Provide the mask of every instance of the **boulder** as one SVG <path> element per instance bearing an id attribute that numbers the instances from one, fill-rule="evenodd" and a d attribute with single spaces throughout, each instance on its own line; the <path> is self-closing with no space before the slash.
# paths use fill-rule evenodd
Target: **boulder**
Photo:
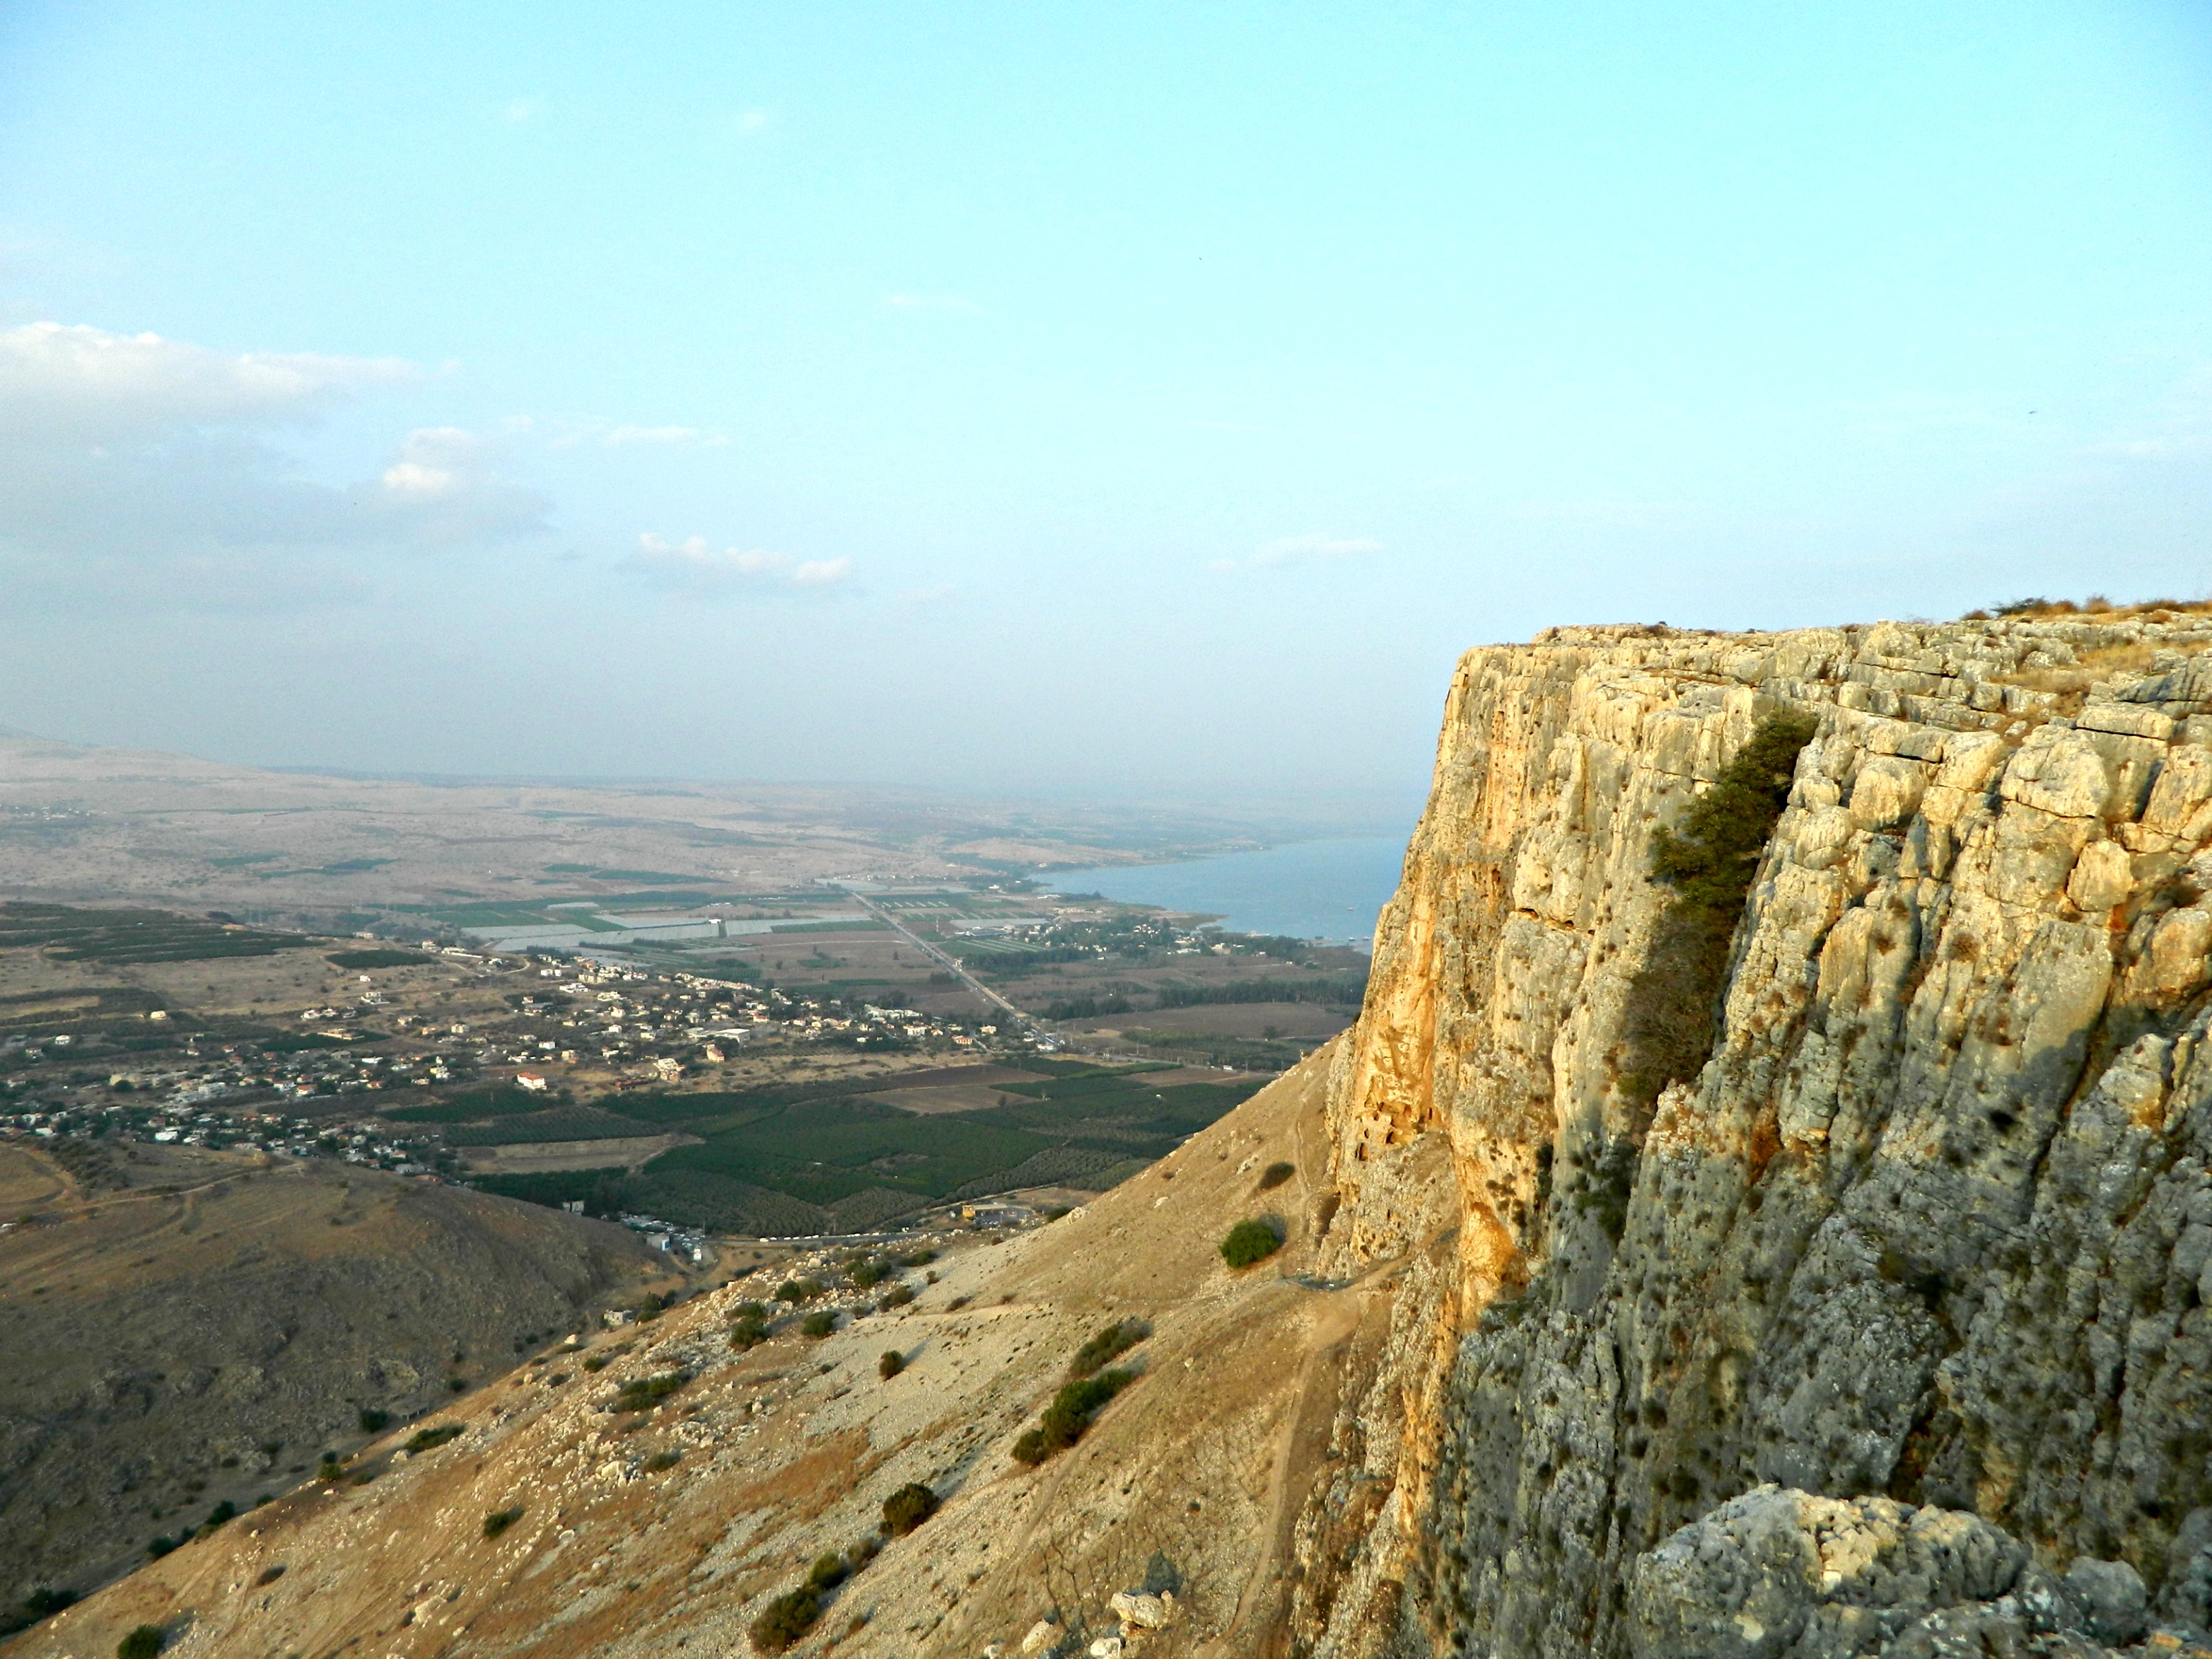
<path id="1" fill-rule="evenodd" d="M 2063 1587 L 2081 1610 L 2087 1633 L 2100 1642 L 2120 1647 L 2138 1641 L 2148 1628 L 2148 1599 L 2144 1583 L 2136 1570 L 2126 1563 L 2084 1557 L 2075 1560 L 2064 1577 Z"/>
<path id="2" fill-rule="evenodd" d="M 1173 1616 L 1173 1593 L 1155 1595 L 1137 1591 L 1123 1591 L 1114 1594 L 1109 1599 L 1109 1608 L 1127 1626 L 1146 1630 L 1163 1629 Z"/>

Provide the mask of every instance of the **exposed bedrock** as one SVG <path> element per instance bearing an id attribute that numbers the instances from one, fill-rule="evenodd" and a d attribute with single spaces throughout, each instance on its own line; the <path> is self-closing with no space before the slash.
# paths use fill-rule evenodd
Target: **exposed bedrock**
<path id="1" fill-rule="evenodd" d="M 1316 1502 L 1298 1639 L 1317 1655 L 1434 1645 L 1503 1658 L 1655 1653 L 1644 1595 L 1688 1526 L 1722 1527 L 1733 1503 L 1875 1504 L 2005 1540 L 2020 1571 L 2059 1583 L 2078 1560 L 2124 1564 L 2173 1632 L 2212 1621 L 2212 1063 L 2204 1059 L 2212 897 L 2212 617 L 2169 612 L 2101 622 L 2071 617 L 1720 636 L 1638 629 L 1568 629 L 1464 658 L 1449 696 L 1430 802 L 1379 935 L 1366 1008 L 1333 1074 L 1328 1113 L 1338 1203 L 1324 1251 L 1332 1274 L 1397 1273 L 1393 1364 L 1338 1431 L 1346 1473 Z M 1669 890 L 1649 878 L 1654 831 L 1674 823 L 1770 714 L 1816 715 L 1734 939 L 1709 1062 L 1647 1103 L 1622 1085 L 1624 1022 Z"/>

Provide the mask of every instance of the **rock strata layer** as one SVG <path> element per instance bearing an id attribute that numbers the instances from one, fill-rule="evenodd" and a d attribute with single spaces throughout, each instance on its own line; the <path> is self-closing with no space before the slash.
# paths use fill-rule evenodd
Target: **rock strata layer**
<path id="1" fill-rule="evenodd" d="M 2203 1056 L 2212 963 L 2212 617 L 2167 612 L 1728 635 L 1582 628 L 1467 655 L 1451 689 L 1430 802 L 1378 935 L 1367 1005 L 1331 1076 L 1327 1116 L 1337 1202 L 1321 1258 L 1332 1275 L 1397 1274 L 1390 1363 L 1335 1431 L 1341 1467 L 1304 1516 L 1297 1639 L 1316 1656 L 1431 1647 L 1516 1659 L 1591 1655 L 2069 1652 L 2143 1641 L 2171 1652 L 2212 1621 L 2212 1068 Z M 1622 1030 L 1667 890 L 1649 879 L 1651 845 L 1770 714 L 1816 717 L 1736 934 L 1710 1060 L 1643 1107 L 1621 1085 Z M 1902 1590 L 1836 1600 L 1804 1564 L 1829 1559 L 1822 1529 L 1863 1540 Z M 2144 1628 L 2091 1617 L 2099 1573 L 2140 1583 Z M 1972 1620 L 2017 1631 L 2014 1647 L 1961 1645 Z"/>

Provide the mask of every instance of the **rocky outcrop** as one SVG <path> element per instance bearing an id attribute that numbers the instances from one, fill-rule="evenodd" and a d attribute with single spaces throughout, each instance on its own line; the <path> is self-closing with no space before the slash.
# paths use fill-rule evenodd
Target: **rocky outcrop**
<path id="1" fill-rule="evenodd" d="M 2027 1659 L 2098 1659 L 2114 1651 L 2196 1655 L 2209 1652 L 2173 1631 L 2150 1632 L 2144 1583 L 2126 1564 L 2081 1558 L 2060 1580 L 2035 1565 L 2019 1541 L 1974 1515 L 1873 1498 L 1845 1502 L 1765 1486 L 1731 1501 L 1640 1559 L 1628 1591 L 1627 1640 L 1635 1659 L 1917 1659 L 2000 1654 Z"/>
<path id="2" fill-rule="evenodd" d="M 1298 1599 L 1299 1639 L 1322 1656 L 1413 1639 L 1510 1659 L 1650 1651 L 1646 1614 L 1686 1527 L 1735 1528 L 1756 1488 L 1861 1506 L 1917 1540 L 1944 1516 L 2054 1579 L 2079 1559 L 2124 1563 L 2176 1630 L 2212 1620 L 2212 1066 L 2203 1057 L 2212 915 L 2212 617 L 2168 612 L 1732 635 L 1576 629 L 1468 655 L 1453 682 L 1429 805 L 1380 928 L 1366 1008 L 1332 1076 L 1327 1116 L 1338 1200 L 1322 1260 L 1340 1278 L 1401 1268 L 1392 1363 L 1338 1427 L 1347 1444 L 1384 1423 L 1389 1463 L 1354 1540 L 1324 1492 L 1304 1534 L 1334 1540 Z M 1648 878 L 1652 841 L 1776 711 L 1817 717 L 1738 927 L 1710 1060 L 1645 1105 L 1621 1085 L 1622 1034 L 1667 891 Z M 1969 1573 L 1957 1606 L 2010 1593 Z"/>

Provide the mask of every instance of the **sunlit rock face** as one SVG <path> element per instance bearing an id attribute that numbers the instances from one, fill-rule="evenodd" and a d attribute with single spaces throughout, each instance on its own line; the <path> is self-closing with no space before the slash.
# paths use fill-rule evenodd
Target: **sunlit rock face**
<path id="1" fill-rule="evenodd" d="M 2054 1581 L 2078 1559 L 2125 1564 L 2175 1627 L 2212 1620 L 2212 1063 L 2205 1056 L 2212 896 L 2212 616 L 2168 611 L 1730 635 L 1582 628 L 1467 655 L 1450 690 L 1429 805 L 1380 928 L 1366 1008 L 1333 1074 L 1328 1111 L 1338 1200 L 1323 1255 L 1333 1276 L 1390 1275 L 1399 1305 L 1391 1366 L 1338 1431 L 1346 1467 L 1307 1516 L 1316 1549 L 1298 1635 L 1317 1655 L 1443 1644 L 1503 1659 L 1629 1653 L 1639 1566 L 1680 1530 L 1761 1486 L 1822 1500 L 1879 1500 L 1977 1520 Z M 1769 714 L 1817 716 L 1735 934 L 1710 1061 L 1645 1106 L 1620 1084 L 1625 1013 L 1668 890 L 1649 878 L 1653 832 L 1674 823 Z"/>

